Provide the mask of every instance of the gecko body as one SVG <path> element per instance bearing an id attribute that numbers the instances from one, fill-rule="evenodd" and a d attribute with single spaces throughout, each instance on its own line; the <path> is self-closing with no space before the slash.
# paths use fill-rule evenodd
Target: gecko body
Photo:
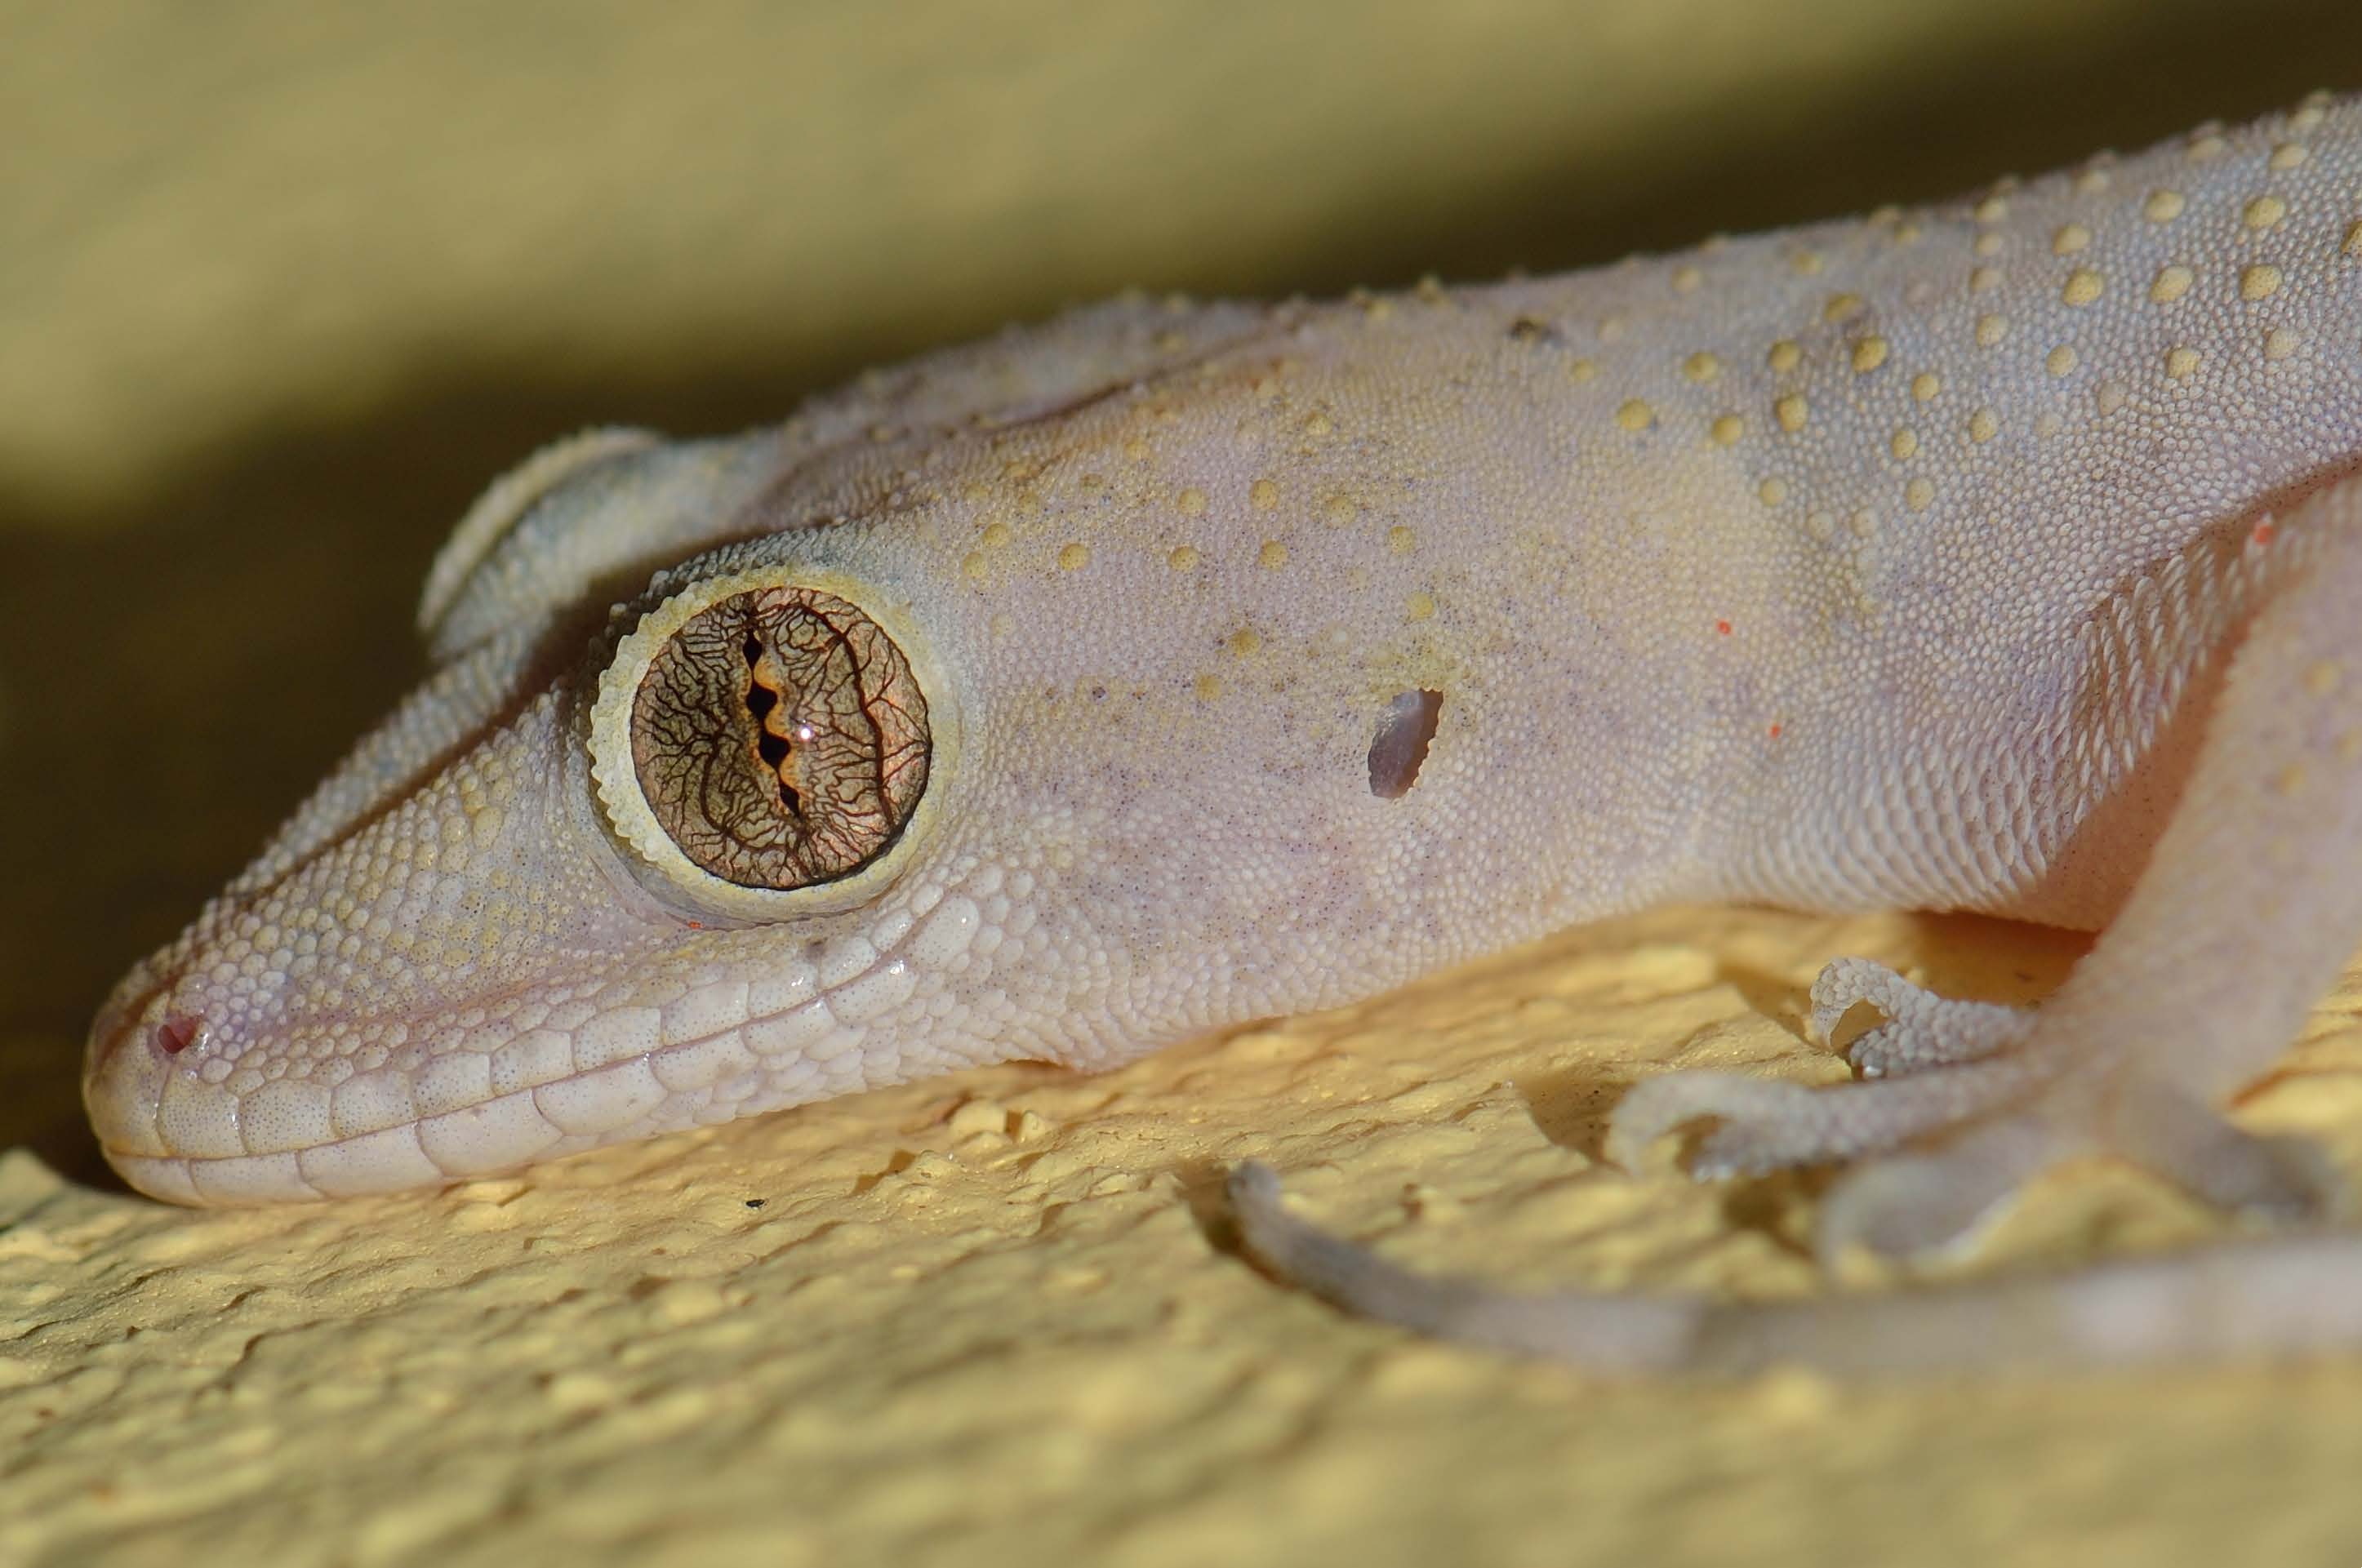
<path id="1" fill-rule="evenodd" d="M 1811 909 L 1964 908 L 2104 931 L 2091 955 L 2039 1013 L 1938 1000 L 1861 962 L 1833 964 L 1813 998 L 1823 1027 L 1861 1001 L 1888 1018 L 1854 1050 L 1864 1079 L 1828 1091 L 1696 1072 L 1649 1080 L 1618 1108 L 1613 1154 L 1706 1117 L 1705 1169 L 1859 1160 L 1828 1203 L 1826 1237 L 1905 1253 L 1948 1243 L 2055 1159 L 2106 1149 L 2229 1206 L 2311 1213 L 2334 1187 L 2312 1150 L 2239 1133 L 2213 1106 L 2272 1059 L 2362 938 L 2362 678 L 2350 633 L 2362 578 L 2362 104 L 2317 97 L 2289 114 L 1929 208 L 1782 232 L 1562 278 L 1270 306 L 1123 301 L 870 377 L 776 429 L 701 444 L 602 431 L 550 450 L 493 487 L 436 563 L 420 616 L 435 670 L 179 940 L 127 978 L 93 1027 L 85 1093 L 107 1157 L 138 1188 L 182 1202 L 304 1200 L 429 1184 L 981 1062 L 1027 1057 L 1099 1068 L 1208 1028 L 1363 997 L 1432 967 L 1661 899 L 1754 899 Z M 1451 1333 L 1417 1283 L 1301 1228 L 1253 1173 L 1237 1187 L 1252 1245 L 1352 1304 Z M 1656 1362 L 1693 1360 L 1689 1330 L 1657 1336 Z"/>

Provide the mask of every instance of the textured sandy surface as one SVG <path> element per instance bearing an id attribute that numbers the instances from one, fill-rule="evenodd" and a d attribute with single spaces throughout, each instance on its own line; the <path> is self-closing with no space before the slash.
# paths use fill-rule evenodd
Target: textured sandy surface
<path id="1" fill-rule="evenodd" d="M 1199 1043 L 1095 1080 L 1017 1066 L 422 1197 L 252 1214 L 185 1214 L 123 1196 L 99 1175 L 72 1101 L 79 1028 L 111 975 L 183 917 L 412 674 L 405 612 L 437 535 L 483 478 L 540 440 L 596 419 L 697 431 L 754 422 L 859 364 L 1129 283 L 1255 292 L 1575 264 L 1726 229 L 1920 195 L 2362 82 L 2362 18 L 2333 5 L 1691 4 L 1349 8 L 1027 5 L 992 28 L 952 5 L 643 10 L 502 8 L 494 20 L 334 21 L 291 4 L 159 14 L 11 10 L 0 83 L 0 1563 L 1040 1562 L 2353 1562 L 2362 1557 L 2362 1360 L 2097 1380 L 1849 1389 L 1788 1374 L 1730 1387 L 1617 1384 L 1405 1343 L 1276 1290 L 1229 1252 L 1215 1191 L 1228 1161 L 1269 1158 L 1322 1217 L 1406 1258 L 1522 1280 L 1771 1294 L 1822 1288 L 1803 1256 L 1813 1181 L 1691 1187 L 1665 1152 L 1637 1181 L 1596 1165 L 1601 1115 L 1625 1082 L 1671 1063 L 1839 1076 L 1794 1024 L 1813 969 L 1848 950 L 1915 964 L 1939 988 L 2011 1001 L 2042 994 L 2078 951 L 2070 939 L 1987 923 L 1676 910 L 1584 932 L 1348 1011 Z M 2214 1234 L 2212 1218 L 2125 1173 L 2093 1167 L 2050 1180 L 1964 1268 L 2038 1267 Z M 2350 983 L 2247 1111 L 2257 1124 L 2315 1129 L 2362 1166 L 2362 1037 Z"/>

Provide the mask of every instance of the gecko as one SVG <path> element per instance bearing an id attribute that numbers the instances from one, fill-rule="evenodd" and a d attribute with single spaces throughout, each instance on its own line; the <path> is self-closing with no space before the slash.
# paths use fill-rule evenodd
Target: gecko
<path id="1" fill-rule="evenodd" d="M 433 563 L 418 614 L 431 671 L 179 938 L 125 978 L 92 1025 L 84 1100 L 106 1158 L 138 1190 L 177 1203 L 249 1203 L 392 1192 L 1010 1058 L 1101 1069 L 1188 1036 L 1368 997 L 1435 968 L 1660 901 L 1747 901 L 1813 911 L 1967 910 L 2099 933 L 2061 987 L 2036 1008 L 1939 997 L 1865 959 L 1834 960 L 1811 988 L 1816 1032 L 1866 1005 L 1851 1081 L 1818 1088 L 1705 1070 L 1646 1077 L 1612 1113 L 1611 1161 L 1694 1124 L 1700 1177 L 1836 1163 L 1818 1244 L 1908 1258 L 1964 1243 L 2032 1177 L 2066 1158 L 2114 1155 L 2232 1212 L 2301 1221 L 2334 1210 L 2341 1183 L 2318 1148 L 2240 1129 L 2220 1106 L 2286 1047 L 2362 934 L 2362 100 L 2321 94 L 2283 114 L 1938 204 L 1780 231 L 1563 276 L 1267 304 L 1128 297 L 866 376 L 776 426 L 716 441 L 598 429 L 545 450 L 490 488 Z M 2309 1228 L 2063 1277 L 1769 1304 L 1607 1295 L 1531 1298 L 1407 1272 L 1291 1214 L 1271 1170 L 1242 1164 L 1230 1180 L 1245 1248 L 1276 1274 L 1377 1319 L 1613 1371 L 2096 1363 L 2362 1340 L 2362 1240 Z"/>

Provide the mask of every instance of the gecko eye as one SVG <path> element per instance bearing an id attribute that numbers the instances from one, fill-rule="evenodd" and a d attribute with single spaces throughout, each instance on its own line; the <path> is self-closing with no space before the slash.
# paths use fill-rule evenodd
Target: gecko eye
<path id="1" fill-rule="evenodd" d="M 905 650 L 871 614 L 846 598 L 811 585 L 736 577 L 693 587 L 651 611 L 622 644 L 602 677 L 591 732 L 592 770 L 612 828 L 649 867 L 704 905 L 762 918 L 786 914 L 782 895 L 872 880 L 862 875 L 890 857 L 917 812 L 935 761 L 928 700 Z"/>

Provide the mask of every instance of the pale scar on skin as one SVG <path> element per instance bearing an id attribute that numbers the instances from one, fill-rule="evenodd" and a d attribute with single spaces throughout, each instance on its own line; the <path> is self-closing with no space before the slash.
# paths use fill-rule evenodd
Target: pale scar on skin
<path id="1" fill-rule="evenodd" d="M 1884 1020 L 1850 1047 L 1859 1080 L 1826 1090 L 1709 1071 L 1646 1079 L 1614 1111 L 1612 1161 L 1694 1123 L 1703 1176 L 1837 1162 L 1820 1245 L 1908 1255 L 1959 1244 L 2032 1177 L 2066 1157 L 2114 1154 L 2230 1211 L 2300 1220 L 2329 1210 L 2343 1183 L 2312 1146 L 2242 1131 L 2218 1107 L 2282 1053 L 2362 938 L 2362 100 L 2313 97 L 2290 112 L 1937 205 L 1793 229 L 1567 277 L 1275 305 L 1121 301 L 871 375 L 771 430 L 702 443 L 601 430 L 545 451 L 491 488 L 435 563 L 419 616 L 433 671 L 178 939 L 124 981 L 92 1029 L 85 1098 L 109 1160 L 142 1191 L 192 1204 L 319 1199 L 434 1183 L 1018 1057 L 1097 1069 L 1243 1020 L 1339 1004 L 1556 928 L 1669 899 L 1985 912 L 2101 933 L 2057 993 L 2029 1010 L 1934 996 L 1874 963 L 1839 959 L 1812 988 L 1818 1031 L 1864 1004 Z M 1246 1165 L 1231 1183 L 1245 1246 L 1270 1269 L 1364 1315 L 1612 1371 L 2040 1365 L 2322 1348 L 2362 1340 L 2362 1237 L 2305 1231 L 2062 1277 L 1761 1305 L 1683 1298 L 1519 1297 L 1406 1272 L 1291 1215 L 1269 1169 Z"/>

